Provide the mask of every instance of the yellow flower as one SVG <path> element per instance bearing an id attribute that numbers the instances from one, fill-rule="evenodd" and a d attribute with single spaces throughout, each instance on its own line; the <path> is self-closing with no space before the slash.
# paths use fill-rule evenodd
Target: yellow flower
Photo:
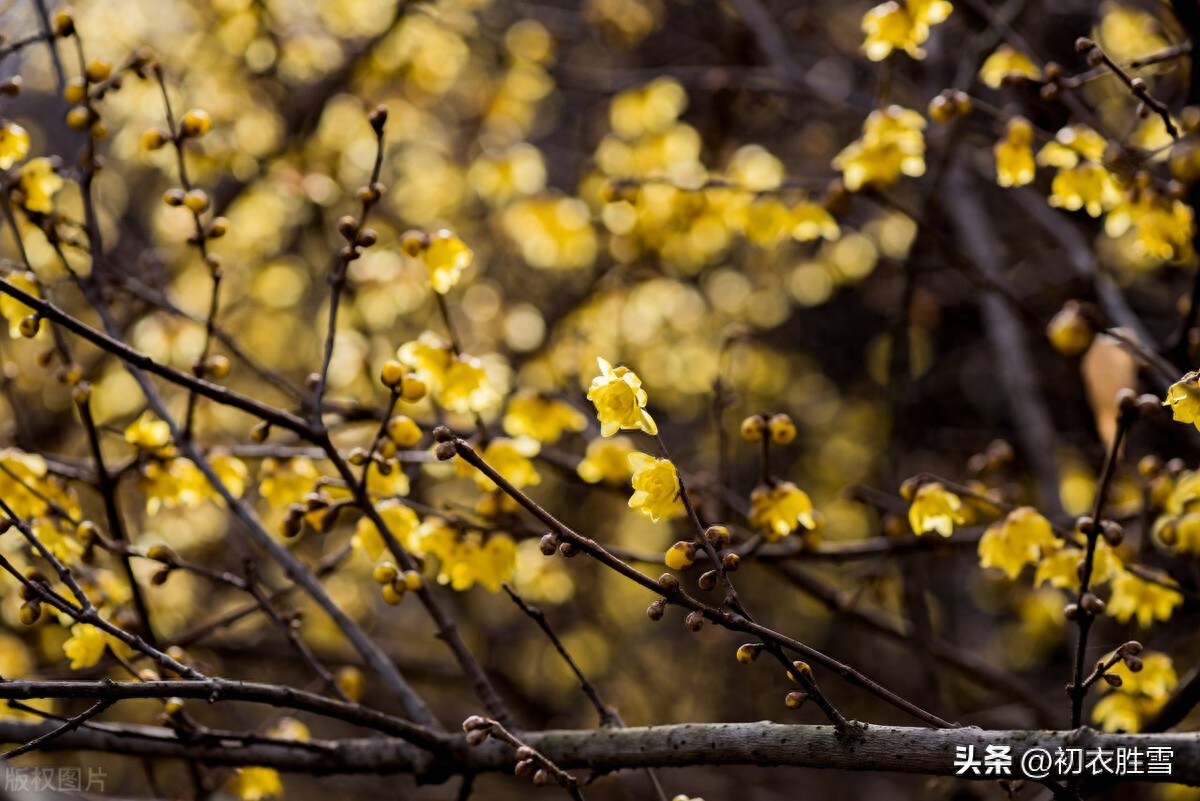
<path id="1" fill-rule="evenodd" d="M 1122 659 L 1107 672 L 1121 678 L 1121 686 L 1114 688 L 1106 683 L 1102 684 L 1108 694 L 1097 703 L 1092 714 L 1093 720 L 1101 725 L 1105 731 L 1118 731 L 1135 732 L 1139 730 L 1143 720 L 1159 710 L 1177 684 L 1178 678 L 1171 660 L 1166 654 L 1146 652 L 1137 656 L 1142 661 L 1142 669 L 1137 672 L 1131 671 Z"/>
<path id="2" fill-rule="evenodd" d="M 577 467 L 577 473 L 584 480 L 590 483 L 606 482 L 612 484 L 618 484 L 628 479 L 631 474 L 629 457 L 634 451 L 634 445 L 631 439 L 622 435 L 609 438 L 597 438 L 588 444 L 585 457 Z"/>
<path id="3" fill-rule="evenodd" d="M 1170 261 L 1184 258 L 1190 255 L 1192 250 L 1191 242 L 1194 225 L 1192 210 L 1185 202 L 1148 190 L 1129 192 L 1111 208 L 1105 220 L 1105 233 L 1114 238 L 1133 232 L 1132 250 L 1136 255 L 1148 257 L 1160 261 Z"/>
<path id="4" fill-rule="evenodd" d="M 245 464 L 238 458 L 228 453 L 215 453 L 209 457 L 209 463 L 219 480 L 233 496 L 239 498 L 243 495 L 248 475 L 248 470 Z M 213 498 L 219 500 L 213 489 Z"/>
<path id="5" fill-rule="evenodd" d="M 283 793 L 283 788 L 280 776 L 275 769 L 260 767 L 246 767 L 237 769 L 227 784 L 229 791 L 243 801 L 264 801 L 264 799 L 281 797 Z"/>
<path id="6" fill-rule="evenodd" d="M 1099 133 L 1087 126 L 1076 125 L 1059 129 L 1054 141 L 1048 143 L 1038 152 L 1036 160 L 1039 165 L 1058 167 L 1058 172 L 1052 182 L 1049 204 L 1073 211 L 1083 209 L 1091 216 L 1098 217 L 1106 210 L 1115 206 L 1122 198 L 1112 174 L 1101 165 L 1108 143 Z"/>
<path id="7" fill-rule="evenodd" d="M 418 534 L 421 524 L 415 512 L 395 499 L 380 501 L 375 506 L 388 529 L 403 547 L 410 552 L 415 550 L 419 541 Z M 387 550 L 386 544 L 376 525 L 365 515 L 358 522 L 351 543 L 355 549 L 361 551 L 372 561 L 378 560 Z"/>
<path id="8" fill-rule="evenodd" d="M 23 205 L 28 210 L 47 214 L 53 211 L 52 197 L 64 186 L 64 181 L 54 169 L 48 158 L 40 157 L 27 162 L 20 168 L 18 187 L 24 195 Z"/>
<path id="9" fill-rule="evenodd" d="M 517 564 L 517 547 L 507 534 L 494 534 L 484 542 L 479 532 L 460 532 L 441 519 L 428 517 L 420 531 L 420 541 L 423 549 L 439 559 L 438 583 L 448 584 L 457 591 L 465 591 L 478 582 L 491 592 L 499 592 L 502 584 L 512 576 Z"/>
<path id="10" fill-rule="evenodd" d="M 1009 579 L 1016 579 L 1026 564 L 1036 564 L 1044 548 L 1052 548 L 1057 542 L 1048 520 L 1031 507 L 1020 507 L 1007 515 L 1004 520 L 989 527 L 979 542 L 978 551 L 982 568 L 996 567 L 1001 569 Z"/>
<path id="11" fill-rule="evenodd" d="M 18 125 L 5 120 L 0 122 L 0 169 L 7 170 L 27 155 L 30 148 L 30 138 L 25 129 Z"/>
<path id="12" fill-rule="evenodd" d="M 397 352 L 397 359 L 414 372 L 418 379 L 432 387 L 440 387 L 453 358 L 451 343 L 429 331 L 424 331 L 418 339 L 402 344 Z"/>
<path id="13" fill-rule="evenodd" d="M 588 206 L 577 198 L 549 195 L 519 200 L 508 207 L 502 215 L 502 222 L 506 232 L 519 249 L 523 258 L 529 265 L 541 269 L 576 269 L 590 266 L 595 259 L 598 249 L 598 242 Z"/>
<path id="14" fill-rule="evenodd" d="M 840 227 L 829 211 L 819 204 L 811 201 L 803 201 L 791 209 L 791 235 L 794 240 L 804 242 L 822 238 L 829 241 L 837 241 L 841 235 Z"/>
<path id="15" fill-rule="evenodd" d="M 1188 373 L 1168 388 L 1166 399 L 1163 404 L 1171 407 L 1174 420 L 1183 423 L 1192 423 L 1200 430 L 1200 372 L 1193 371 Z"/>
<path id="16" fill-rule="evenodd" d="M 895 0 L 891 0 L 869 10 L 862 19 L 861 27 L 866 36 L 863 46 L 864 52 L 871 61 L 882 61 L 895 49 L 902 49 L 915 58 L 923 58 L 925 53 L 914 39 L 912 20 L 905 7 Z"/>
<path id="17" fill-rule="evenodd" d="M 993 89 L 999 89 L 1006 79 L 1023 78 L 1038 80 L 1042 77 L 1042 72 L 1026 54 L 1006 44 L 1002 44 L 987 58 L 978 73 L 981 81 L 987 86 Z"/>
<path id="18" fill-rule="evenodd" d="M 531 459 L 541 450 L 537 441 L 529 439 L 494 438 L 488 444 L 482 454 L 484 460 L 515 488 L 519 489 L 540 484 L 541 477 Z M 472 477 L 479 488 L 486 493 L 500 489 L 492 480 L 480 471 L 472 470 Z"/>
<path id="19" fill-rule="evenodd" d="M 493 387 L 480 360 L 472 356 L 461 354 L 451 362 L 446 370 L 442 383 L 436 394 L 438 400 L 449 411 L 464 413 L 485 411 L 499 402 L 500 396 Z"/>
<path id="20" fill-rule="evenodd" d="M 52 497 L 60 491 L 48 477 L 48 468 L 44 458 L 37 454 L 29 454 L 14 448 L 0 449 L 0 463 L 5 469 L 0 472 L 0 495 L 19 517 L 28 519 L 46 514 L 49 509 L 44 497 Z"/>
<path id="21" fill-rule="evenodd" d="M 1182 596 L 1178 591 L 1153 582 L 1147 581 L 1128 571 L 1122 571 L 1113 579 L 1111 596 L 1107 606 L 1107 613 L 1122 623 L 1128 622 L 1131 618 L 1136 617 L 1140 627 L 1147 629 L 1155 619 L 1165 621 L 1170 618 L 1176 606 L 1182 604 Z"/>
<path id="22" fill-rule="evenodd" d="M 634 492 L 628 503 L 629 507 L 638 509 L 653 521 L 665 520 L 680 514 L 684 511 L 680 499 L 680 484 L 674 464 L 665 459 L 658 459 L 641 452 L 634 452 L 627 457 L 632 473 L 631 481 Z"/>
<path id="23" fill-rule="evenodd" d="M 964 520 L 961 510 L 962 506 L 961 500 L 939 483 L 931 482 L 923 485 L 917 490 L 909 509 L 908 518 L 913 532 L 918 535 L 930 532 L 936 532 L 944 537 L 952 536 L 954 524 L 962 524 Z"/>
<path id="24" fill-rule="evenodd" d="M 997 173 L 997 182 L 1001 187 L 1023 186 L 1033 181 L 1035 174 L 1035 163 L 1031 146 L 1033 139 L 1033 130 L 1029 121 L 1022 117 L 1015 117 L 1007 124 L 1006 137 L 994 146 L 994 151 Z"/>
<path id="25" fill-rule="evenodd" d="M 1141 695 L 1152 700 L 1165 700 L 1178 683 L 1178 678 L 1170 656 L 1157 652 L 1143 652 L 1137 656 L 1142 661 L 1142 669 L 1137 672 L 1131 671 L 1123 660 L 1118 662 L 1109 672 L 1118 674 L 1122 679 L 1121 692 Z"/>
<path id="26" fill-rule="evenodd" d="M 516 569 L 517 561 L 517 551 L 515 543 L 509 536 L 502 534 L 493 534 L 474 555 L 473 568 L 475 581 L 491 592 L 498 592 L 504 582 L 510 579 Z"/>
<path id="27" fill-rule="evenodd" d="M 1078 591 L 1080 584 L 1078 569 L 1085 556 L 1084 549 L 1064 546 L 1054 549 L 1046 545 L 1042 549 L 1042 556 L 1035 574 L 1034 581 L 1035 586 L 1046 584 L 1069 591 Z M 1110 580 L 1123 571 L 1123 563 L 1110 546 L 1102 540 L 1097 540 L 1093 561 L 1092 578 L 1092 587 Z"/>
<path id="28" fill-rule="evenodd" d="M 751 508 L 749 521 L 753 527 L 762 531 L 767 542 L 777 542 L 801 527 L 812 530 L 816 524 L 813 515 L 813 506 L 808 495 L 791 482 L 779 482 L 772 486 L 760 485 L 750 494 Z"/>
<path id="29" fill-rule="evenodd" d="M 503 422 L 505 432 L 514 437 L 528 437 L 545 444 L 557 443 L 565 431 L 580 432 L 587 427 L 587 419 L 585 415 L 566 401 L 529 390 L 523 390 L 510 400 Z"/>
<path id="30" fill-rule="evenodd" d="M 920 46 L 928 39 L 930 26 L 944 21 L 952 11 L 952 5 L 945 0 L 908 0 L 904 3 L 890 0 L 871 9 L 864 15 L 861 26 L 866 38 L 863 47 L 868 58 L 873 61 L 881 61 L 895 49 L 903 49 L 911 58 L 920 59 L 927 55 Z"/>
<path id="31" fill-rule="evenodd" d="M 833 167 L 843 172 L 843 181 L 848 191 L 857 191 L 864 186 L 886 187 L 895 183 L 902 174 L 916 178 L 925 172 L 923 129 L 927 123 L 918 112 L 897 106 L 872 111 L 864 123 L 862 136 L 842 150 L 832 161 Z"/>
<path id="32" fill-rule="evenodd" d="M 614 369 L 603 357 L 597 359 L 601 374 L 593 379 L 586 398 L 594 403 L 601 426 L 601 434 L 606 437 L 611 436 L 621 429 L 639 429 L 651 435 L 657 435 L 657 425 L 644 408 L 647 402 L 647 394 L 641 387 L 641 381 L 635 373 L 622 365 Z"/>
<path id="33" fill-rule="evenodd" d="M 64 655 L 70 659 L 70 669 L 75 670 L 92 667 L 98 663 L 104 654 L 107 642 L 104 633 L 99 629 L 89 624 L 77 623 L 71 627 L 71 637 L 64 642 L 62 647 Z"/>
<path id="34" fill-rule="evenodd" d="M 1110 173 L 1102 166 L 1088 162 L 1081 162 L 1075 166 L 1060 169 L 1052 181 L 1049 202 L 1052 206 L 1073 211 L 1084 209 L 1091 217 L 1098 217 L 1107 209 L 1112 207 L 1118 202 L 1120 195 Z"/>
<path id="35" fill-rule="evenodd" d="M 151 412 L 147 410 L 125 429 L 124 436 L 126 442 L 142 450 L 151 451 L 156 451 L 166 446 L 170 442 L 171 434 L 168 423 L 158 418 Z"/>
<path id="36" fill-rule="evenodd" d="M 149 461 L 142 466 L 140 487 L 147 500 L 147 513 L 153 515 L 163 508 L 189 507 L 198 505 L 207 499 L 217 497 L 214 490 L 198 467 L 188 459 L 182 457 Z"/>
<path id="37" fill-rule="evenodd" d="M 264 459 L 260 468 L 258 492 L 271 507 L 281 508 L 296 503 L 312 490 L 320 475 L 313 461 L 306 457 L 296 457 L 291 459 L 278 460 L 273 458 Z"/>
<path id="38" fill-rule="evenodd" d="M 462 273 L 473 261 L 473 251 L 459 238 L 447 230 L 440 230 L 431 235 L 429 243 L 421 252 L 421 257 L 429 271 L 431 287 L 440 294 L 445 294 L 459 282 Z"/>
<path id="39" fill-rule="evenodd" d="M 1142 701 L 1134 696 L 1124 693 L 1114 692 L 1105 696 L 1098 701 L 1092 711 L 1092 720 L 1100 725 L 1104 732 L 1138 732 L 1144 715 Z"/>

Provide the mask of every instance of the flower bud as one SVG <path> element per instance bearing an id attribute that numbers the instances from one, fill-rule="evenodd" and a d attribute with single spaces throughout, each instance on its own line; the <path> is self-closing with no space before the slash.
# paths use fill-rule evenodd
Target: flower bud
<path id="1" fill-rule="evenodd" d="M 749 664 L 755 661 L 758 657 L 763 647 L 761 643 L 746 643 L 738 647 L 736 654 L 737 661 L 743 664 Z"/>
<path id="2" fill-rule="evenodd" d="M 789 416 L 785 414 L 776 414 L 771 417 L 768 423 L 768 429 L 773 443 L 780 445 L 787 445 L 794 441 L 797 434 L 797 430 L 795 424 Z"/>
<path id="3" fill-rule="evenodd" d="M 400 362 L 393 360 L 386 361 L 381 369 L 380 378 L 382 384 L 389 388 L 393 388 L 402 381 L 405 374 L 405 368 Z"/>
<path id="4" fill-rule="evenodd" d="M 180 127 L 180 134 L 185 137 L 200 137 L 211 131 L 212 123 L 210 115 L 202 109 L 193 109 L 185 113 L 181 120 Z"/>
<path id="5" fill-rule="evenodd" d="M 767 425 L 766 421 L 762 415 L 754 415 L 744 419 L 741 424 L 740 428 L 740 432 L 743 439 L 748 442 L 754 443 L 762 441 L 764 435 L 767 429 Z"/>

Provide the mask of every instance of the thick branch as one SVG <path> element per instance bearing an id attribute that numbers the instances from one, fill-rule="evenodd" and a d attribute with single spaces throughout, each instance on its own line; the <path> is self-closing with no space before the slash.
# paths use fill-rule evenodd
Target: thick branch
<path id="1" fill-rule="evenodd" d="M 1118 748 L 1139 748 L 1144 771 L 1147 748 L 1170 748 L 1170 774 L 1104 775 L 1109 780 L 1164 782 L 1200 785 L 1200 736 L 1193 734 L 1105 734 L 1086 728 L 1073 731 L 985 731 L 977 728 L 929 729 L 870 725 L 855 738 L 840 738 L 831 726 L 780 725 L 767 722 L 753 722 L 524 733 L 523 740 L 562 768 L 590 768 L 599 772 L 631 768 L 727 765 L 783 766 L 948 776 L 956 776 L 956 749 L 972 747 L 978 760 L 989 746 L 1010 746 L 1014 766 L 1008 778 L 1021 778 L 1021 757 L 1032 748 L 1045 749 L 1052 757 L 1058 748 L 1077 748 L 1114 754 Z M 68 733 L 46 744 L 46 750 L 92 750 L 131 755 L 191 759 L 214 765 L 258 765 L 302 773 L 409 773 L 427 781 L 442 781 L 454 774 L 509 770 L 515 765 L 512 748 L 495 741 L 467 749 L 460 739 L 453 764 L 435 763 L 409 743 L 391 738 L 254 742 L 232 749 L 216 741 L 182 741 L 170 730 L 147 726 L 96 724 L 90 728 Z M 0 742 L 26 741 L 54 729 L 58 723 L 0 720 Z M 965 772 L 962 778 L 992 781 L 1006 776 Z"/>

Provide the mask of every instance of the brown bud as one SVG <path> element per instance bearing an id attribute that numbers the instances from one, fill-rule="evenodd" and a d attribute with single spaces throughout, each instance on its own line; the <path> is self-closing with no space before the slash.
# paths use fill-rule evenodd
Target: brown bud
<path id="1" fill-rule="evenodd" d="M 802 691 L 790 691 L 785 697 L 784 703 L 787 708 L 794 710 L 799 708 L 809 699 L 809 693 Z"/>
<path id="2" fill-rule="evenodd" d="M 521 777 L 525 777 L 531 775 L 535 767 L 535 763 L 530 760 L 526 760 L 522 761 L 519 761 L 514 768 L 514 775 Z"/>
<path id="3" fill-rule="evenodd" d="M 713 569 L 702 574 L 698 580 L 698 585 L 701 590 L 710 591 L 716 587 L 717 583 L 717 573 Z"/>
<path id="4" fill-rule="evenodd" d="M 1121 544 L 1124 538 L 1124 530 L 1122 526 L 1116 522 L 1111 520 L 1103 520 L 1101 524 L 1101 534 L 1107 543 L 1111 546 L 1115 547 Z"/>
<path id="5" fill-rule="evenodd" d="M 490 728 L 490 723 L 483 717 L 476 715 L 471 715 L 463 721 L 462 727 L 465 732 L 469 732 L 474 730 Z"/>
<path id="6" fill-rule="evenodd" d="M 379 104 L 368 115 L 368 121 L 374 131 L 378 135 L 382 133 L 388 118 L 388 110 L 385 105 Z"/>
<path id="7" fill-rule="evenodd" d="M 1087 592 L 1082 596 L 1081 603 L 1082 608 L 1092 615 L 1102 615 L 1106 608 L 1106 604 L 1097 596 L 1091 592 Z"/>
<path id="8" fill-rule="evenodd" d="M 543 786 L 549 783 L 551 778 L 549 773 L 543 768 L 539 768 L 534 774 L 532 781 L 534 785 Z"/>
<path id="9" fill-rule="evenodd" d="M 338 233 L 345 239 L 352 242 L 356 236 L 357 232 L 358 221 L 353 216 L 345 215 L 338 220 L 337 229 Z"/>
<path id="10" fill-rule="evenodd" d="M 1070 603 L 1064 606 L 1064 616 L 1069 621 L 1077 621 L 1079 608 L 1075 603 Z"/>
<path id="11" fill-rule="evenodd" d="M 486 741 L 489 737 L 488 731 L 484 729 L 475 729 L 467 732 L 466 737 L 467 744 L 474 746 L 479 745 Z"/>
<path id="12" fill-rule="evenodd" d="M 679 581 L 677 577 L 672 574 L 667 573 L 663 573 L 659 578 L 657 582 L 660 588 L 667 592 L 676 592 L 679 588 Z"/>
<path id="13" fill-rule="evenodd" d="M 1107 673 L 1103 675 L 1104 681 L 1110 686 L 1114 688 L 1120 688 L 1123 684 L 1123 679 L 1117 674 Z"/>
<path id="14" fill-rule="evenodd" d="M 553 556 L 557 551 L 559 543 L 558 537 L 553 533 L 547 533 L 540 540 L 539 545 L 541 552 L 546 556 Z"/>
<path id="15" fill-rule="evenodd" d="M 646 612 L 648 618 L 653 621 L 660 621 L 664 614 L 667 603 L 662 599 L 657 599 L 648 605 Z"/>
<path id="16" fill-rule="evenodd" d="M 716 551 L 720 551 L 729 546 L 730 538 L 730 533 L 728 528 L 722 525 L 709 526 L 705 533 L 706 537 Z"/>
<path id="17" fill-rule="evenodd" d="M 253 442 L 261 444 L 266 441 L 270 433 L 270 423 L 266 421 L 262 421 L 254 426 L 251 431 L 250 437 Z"/>
<path id="18" fill-rule="evenodd" d="M 447 461 L 454 458 L 458 453 L 453 442 L 449 441 L 441 441 L 436 445 L 435 452 L 436 458 L 442 461 Z"/>
<path id="19" fill-rule="evenodd" d="M 739 568 L 741 559 L 739 555 L 735 553 L 727 553 L 722 558 L 722 565 L 727 572 L 731 572 L 735 571 Z"/>
<path id="20" fill-rule="evenodd" d="M 685 626 L 689 631 L 696 632 L 700 631 L 703 628 L 705 620 L 703 615 L 699 611 L 694 611 L 685 616 Z"/>
<path id="21" fill-rule="evenodd" d="M 1143 669 L 1144 665 L 1140 658 L 1131 654 L 1127 654 L 1122 657 L 1129 670 L 1135 673 L 1139 672 Z"/>
<path id="22" fill-rule="evenodd" d="M 565 541 L 559 545 L 559 553 L 566 558 L 572 558 L 579 553 L 578 547 L 573 543 Z"/>

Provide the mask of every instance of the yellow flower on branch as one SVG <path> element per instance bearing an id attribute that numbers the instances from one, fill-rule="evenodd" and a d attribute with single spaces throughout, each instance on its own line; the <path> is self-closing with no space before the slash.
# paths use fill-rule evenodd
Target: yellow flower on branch
<path id="1" fill-rule="evenodd" d="M 868 58 L 873 61 L 882 61 L 896 49 L 902 49 L 913 59 L 923 59 L 927 53 L 919 46 L 928 39 L 931 26 L 944 21 L 954 8 L 947 0 L 890 0 L 868 10 L 862 20 L 861 27 L 866 36 L 863 47 Z"/>
<path id="2" fill-rule="evenodd" d="M 1003 187 L 1023 186 L 1033 181 L 1035 174 L 1035 162 L 1032 150 L 1033 132 L 1032 125 L 1024 117 L 1016 117 L 1008 123 L 1005 138 L 994 146 L 997 175 L 997 183 Z"/>
<path id="3" fill-rule="evenodd" d="M 1041 80 L 1042 72 L 1026 54 L 1006 44 L 1001 44 L 985 61 L 978 73 L 980 80 L 987 86 L 993 89 L 999 89 L 1006 80 L 1025 78 L 1033 80 Z"/>
<path id="4" fill-rule="evenodd" d="M 30 148 L 30 139 L 26 130 L 20 126 L 6 120 L 0 122 L 0 169 L 7 170 L 27 155 Z"/>
<path id="5" fill-rule="evenodd" d="M 628 479 L 632 473 L 628 458 L 634 451 L 633 441 L 625 436 L 616 436 L 611 438 L 598 438 L 589 443 L 584 458 L 577 467 L 577 473 L 584 480 L 590 483 L 606 482 L 612 484 L 618 484 Z"/>
<path id="6" fill-rule="evenodd" d="M 490 408 L 500 401 L 500 396 L 493 387 L 480 360 L 475 357 L 460 353 L 450 363 L 445 372 L 442 383 L 436 394 L 438 399 L 446 409 L 457 413 L 481 412 Z"/>
<path id="7" fill-rule="evenodd" d="M 271 507 L 282 508 L 298 502 L 303 496 L 312 491 L 316 482 L 321 476 L 312 460 L 306 457 L 296 457 L 289 459 L 281 459 L 270 458 L 264 459 L 260 467 L 258 493 Z"/>
<path id="8" fill-rule="evenodd" d="M 168 423 L 158 418 L 151 412 L 147 410 L 125 429 L 124 436 L 126 442 L 140 449 L 153 452 L 163 448 L 169 444 L 171 437 L 170 427 Z"/>
<path id="9" fill-rule="evenodd" d="M 894 184 L 901 176 L 918 177 L 925 173 L 925 144 L 922 132 L 926 125 L 924 118 L 918 112 L 897 106 L 890 106 L 885 109 L 877 109 L 868 116 L 864 123 L 862 136 L 843 149 L 833 160 L 832 167 L 843 172 L 843 180 L 847 190 L 858 191 L 864 186 L 885 187 Z"/>
<path id="10" fill-rule="evenodd" d="M 813 505 L 808 495 L 791 482 L 780 482 L 771 486 L 761 485 L 752 492 L 750 498 L 751 503 L 750 522 L 752 526 L 761 531 L 768 542 L 777 542 L 801 527 L 812 530 L 817 525 L 813 515 Z"/>
<path id="11" fill-rule="evenodd" d="M 913 532 L 918 535 L 934 531 L 944 537 L 952 536 L 954 524 L 963 524 L 962 503 L 958 496 L 950 492 L 939 482 L 931 482 L 923 485 L 917 490 L 909 508 L 908 519 Z"/>
<path id="12" fill-rule="evenodd" d="M 514 437 L 528 437 L 544 444 L 555 444 L 566 431 L 576 432 L 583 431 L 587 425 L 587 419 L 585 415 L 566 401 L 529 390 L 521 390 L 510 400 L 502 422 L 505 432 Z"/>
<path id="13" fill-rule="evenodd" d="M 77 670 L 92 667 L 98 663 L 104 654 L 107 643 L 104 633 L 98 628 L 90 624 L 76 623 L 70 629 L 72 636 L 63 643 L 63 653 L 70 661 L 70 669 Z"/>
<path id="14" fill-rule="evenodd" d="M 20 169 L 18 187 L 24 197 L 23 206 L 30 211 L 47 214 L 53 211 L 53 197 L 65 184 L 48 158 L 40 157 L 26 162 Z"/>
<path id="15" fill-rule="evenodd" d="M 1046 584 L 1073 592 L 1080 588 L 1079 568 L 1085 557 L 1085 552 L 1082 547 L 1071 547 L 1064 545 L 1055 549 L 1045 545 L 1034 578 L 1034 586 Z M 1093 559 L 1091 586 L 1095 587 L 1112 579 L 1122 572 L 1124 567 L 1120 558 L 1105 541 L 1098 539 Z"/>
<path id="16" fill-rule="evenodd" d="M 473 261 L 473 251 L 458 237 L 446 230 L 439 230 L 430 236 L 429 242 L 420 253 L 420 257 L 428 269 L 431 287 L 439 294 L 445 294 L 458 283 L 463 272 Z"/>
<path id="17" fill-rule="evenodd" d="M 1171 616 L 1175 608 L 1182 603 L 1183 598 L 1180 592 L 1156 582 L 1148 581 L 1128 571 L 1122 571 L 1112 581 L 1112 594 L 1107 606 L 1107 613 L 1121 623 L 1125 623 L 1136 617 L 1140 627 L 1147 628 L 1156 620 L 1167 621 Z"/>
<path id="18" fill-rule="evenodd" d="M 1170 406 L 1175 421 L 1194 424 L 1200 430 L 1200 372 L 1193 371 L 1187 374 L 1168 388 L 1164 406 Z"/>
<path id="19" fill-rule="evenodd" d="M 632 470 L 631 482 L 634 492 L 628 502 L 629 507 L 637 509 L 656 522 L 680 515 L 684 512 L 680 497 L 681 486 L 675 466 L 669 460 L 656 458 L 642 452 L 634 452 L 628 456 L 629 465 Z"/>
<path id="20" fill-rule="evenodd" d="M 227 784 L 229 791 L 243 801 L 263 801 L 270 798 L 277 798 L 283 796 L 283 788 L 281 779 L 276 769 L 261 767 L 246 767 L 237 769 Z"/>
<path id="21" fill-rule="evenodd" d="M 1105 683 L 1101 685 L 1107 689 L 1107 693 L 1094 707 L 1091 718 L 1106 731 L 1118 731 L 1135 732 L 1141 728 L 1143 721 L 1161 708 L 1179 681 L 1170 657 L 1165 654 L 1145 652 L 1136 656 L 1141 664 L 1141 669 L 1135 673 L 1124 660 L 1118 661 L 1107 673 L 1119 677 L 1120 681 L 1118 688 Z"/>
<path id="22" fill-rule="evenodd" d="M 981 567 L 995 567 L 1001 569 L 1010 580 L 1016 579 L 1025 565 L 1036 564 L 1044 549 L 1054 548 L 1057 542 L 1048 520 L 1031 507 L 1021 507 L 1009 513 L 1004 520 L 989 527 L 979 542 L 978 550 Z"/>
<path id="23" fill-rule="evenodd" d="M 418 534 L 421 524 L 415 512 L 395 499 L 378 502 L 375 507 L 386 526 L 402 547 L 411 552 L 417 550 Z M 358 522 L 350 544 L 356 549 L 362 551 L 371 561 L 376 561 L 388 551 L 383 537 L 375 524 L 368 517 L 364 516 Z"/>
<path id="24" fill-rule="evenodd" d="M 657 425 L 644 408 L 648 400 L 646 392 L 641 387 L 641 381 L 635 373 L 623 366 L 613 367 L 604 358 L 597 358 L 601 374 L 593 379 L 586 398 L 594 403 L 601 426 L 601 434 L 606 437 L 611 436 L 621 429 L 639 429 L 651 435 L 657 435 Z"/>
<path id="25" fill-rule="evenodd" d="M 540 451 L 539 442 L 529 439 L 512 439 L 500 437 L 490 440 L 481 457 L 506 480 L 518 489 L 541 484 L 541 477 L 531 459 Z M 485 492 L 499 490 L 499 486 L 483 473 L 477 470 L 472 470 L 472 477 L 478 487 Z"/>

